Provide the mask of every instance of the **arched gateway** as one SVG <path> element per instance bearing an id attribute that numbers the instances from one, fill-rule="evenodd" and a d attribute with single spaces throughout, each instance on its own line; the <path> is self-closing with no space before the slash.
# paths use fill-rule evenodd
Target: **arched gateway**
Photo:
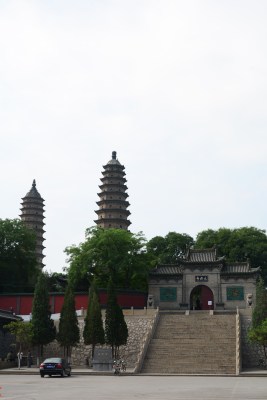
<path id="1" fill-rule="evenodd" d="M 212 290 L 207 286 L 205 285 L 199 285 L 195 287 L 194 287 L 190 295 L 190 309 L 193 310 L 207 310 L 214 309 L 214 298 Z"/>
<path id="2" fill-rule="evenodd" d="M 148 307 L 156 307 L 167 310 L 184 310 L 197 309 L 208 310 L 212 309 L 217 310 L 243 308 L 251 307 L 251 302 L 255 300 L 256 292 L 255 294 L 256 280 L 260 272 L 260 268 L 251 268 L 248 261 L 227 263 L 223 257 L 218 257 L 216 248 L 202 250 L 196 249 L 189 249 L 186 255 L 177 260 L 177 264 L 169 264 L 159 265 L 149 273 L 149 286 Z M 250 298 L 250 303 L 246 300 Z"/>

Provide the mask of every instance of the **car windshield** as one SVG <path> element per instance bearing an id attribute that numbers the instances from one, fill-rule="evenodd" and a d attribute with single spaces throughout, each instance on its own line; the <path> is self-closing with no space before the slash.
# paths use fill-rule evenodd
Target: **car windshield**
<path id="1" fill-rule="evenodd" d="M 44 363 L 61 363 L 63 360 L 60 358 L 49 358 L 45 360 L 44 359 Z"/>

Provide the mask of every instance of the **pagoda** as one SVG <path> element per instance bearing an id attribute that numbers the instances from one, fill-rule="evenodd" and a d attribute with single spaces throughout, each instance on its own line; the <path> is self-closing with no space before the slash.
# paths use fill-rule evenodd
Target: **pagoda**
<path id="1" fill-rule="evenodd" d="M 45 231 L 43 230 L 44 224 L 44 200 L 39 193 L 36 188 L 36 183 L 33 179 L 32 187 L 25 197 L 22 198 L 22 205 L 20 217 L 23 222 L 25 226 L 34 231 L 36 235 L 36 248 L 35 250 L 38 266 L 41 270 L 44 267 L 43 260 L 44 257 L 43 252 L 44 247 L 42 242 L 45 240 L 43 236 Z"/>
<path id="2" fill-rule="evenodd" d="M 127 219 L 130 213 L 127 209 L 130 203 L 126 200 L 128 196 L 126 192 L 127 189 L 124 169 L 126 168 L 118 161 L 115 150 L 112 153 L 112 159 L 107 164 L 103 166 L 104 170 L 102 173 L 103 177 L 101 179 L 102 184 L 99 187 L 101 191 L 98 195 L 100 199 L 97 203 L 99 210 L 95 211 L 98 216 L 98 219 L 94 221 L 99 227 L 106 228 L 119 228 L 128 230 L 128 226 L 132 223 Z"/>

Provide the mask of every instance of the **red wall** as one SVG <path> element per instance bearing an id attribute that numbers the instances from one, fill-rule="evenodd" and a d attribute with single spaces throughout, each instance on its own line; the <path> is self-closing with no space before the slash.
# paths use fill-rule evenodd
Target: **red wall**
<path id="1" fill-rule="evenodd" d="M 7 310 L 13 309 L 11 310 L 18 315 L 26 315 L 30 314 L 32 310 L 33 294 L 9 294 L 11 295 L 0 294 L 0 309 Z M 122 308 L 142 308 L 146 307 L 147 298 L 147 294 L 142 292 L 130 292 L 125 291 L 117 293 L 117 298 L 118 302 Z M 56 293 L 50 293 L 50 304 L 52 313 L 60 313 L 64 302 L 64 294 Z M 88 294 L 82 293 L 76 293 L 75 296 L 75 302 L 76 310 L 87 309 L 88 305 Z M 106 307 L 107 297 L 106 291 L 100 289 L 99 294 L 100 302 L 103 307 Z"/>
<path id="2" fill-rule="evenodd" d="M 17 309 L 17 297 L 15 296 L 10 296 L 8 295 L 4 296 L 2 295 L 0 299 L 0 309 L 6 310 L 10 310 L 12 309 L 15 313 Z"/>

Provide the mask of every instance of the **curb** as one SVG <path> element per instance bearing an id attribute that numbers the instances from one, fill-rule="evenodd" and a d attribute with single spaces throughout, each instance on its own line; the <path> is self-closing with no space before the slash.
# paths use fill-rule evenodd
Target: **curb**
<path id="1" fill-rule="evenodd" d="M 160 373 L 141 373 L 137 374 L 133 372 L 124 372 L 119 375 L 122 376 L 140 376 L 138 377 L 155 376 L 155 377 L 162 376 L 166 377 L 169 376 L 179 376 L 183 377 L 187 376 L 194 377 L 192 376 L 203 377 L 240 377 L 244 378 L 249 377 L 267 377 L 267 370 L 262 370 L 256 371 L 244 371 L 237 375 L 224 375 L 220 374 L 216 375 L 216 374 L 212 375 L 198 374 L 172 374 L 166 373 L 168 374 Z M 13 369 L 6 369 L 0 370 L 0 375 L 39 375 L 39 369 L 35 368 L 23 368 L 19 369 L 15 368 Z M 74 369 L 71 371 L 71 375 L 80 376 L 113 376 L 115 372 L 111 371 L 96 371 L 85 369 Z"/>

